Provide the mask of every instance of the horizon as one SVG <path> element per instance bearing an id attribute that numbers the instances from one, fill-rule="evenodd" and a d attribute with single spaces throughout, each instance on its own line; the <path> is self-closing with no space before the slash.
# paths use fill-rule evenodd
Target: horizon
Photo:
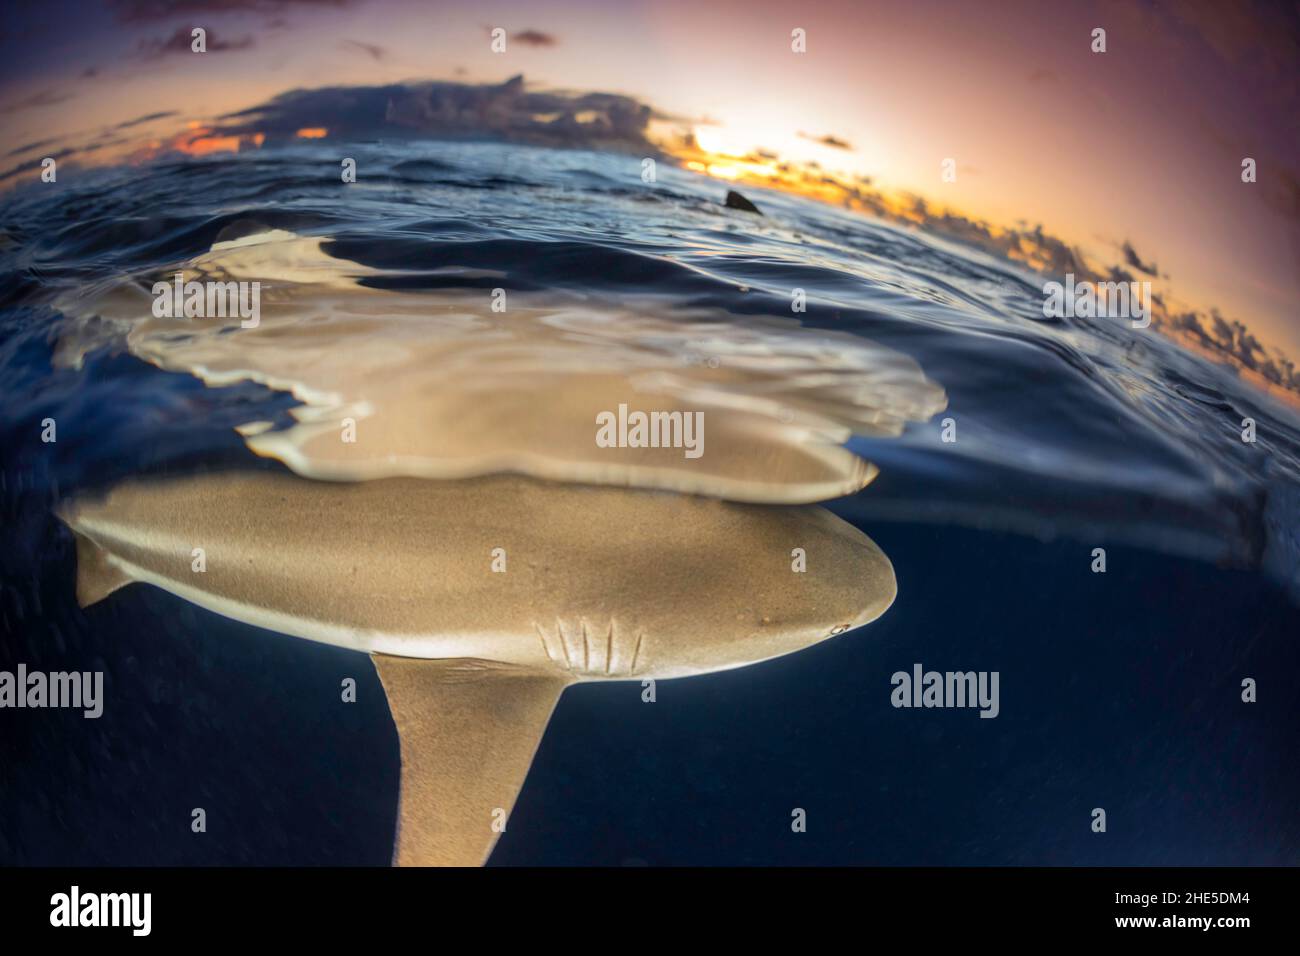
<path id="1" fill-rule="evenodd" d="M 1120 4 L 1087 2 L 1045 14 L 1031 4 L 1011 3 L 983 12 L 941 3 L 881 4 L 868 22 L 839 3 L 817 3 L 790 13 L 771 3 L 700 10 L 677 2 L 627 5 L 611 12 L 586 3 L 501 3 L 432 12 L 399 0 L 222 0 L 214 4 L 123 0 L 103 6 L 66 2 L 19 8 L 0 41 L 0 114 L 4 119 L 8 183 L 34 178 L 43 157 L 56 156 L 63 168 L 144 161 L 167 152 L 217 154 L 262 146 L 246 129 L 230 134 L 231 120 L 296 92 L 442 82 L 489 89 L 522 74 L 527 94 L 620 95 L 649 109 L 643 139 L 689 169 L 729 183 L 776 187 L 982 247 L 1047 276 L 1074 270 L 1082 280 L 1150 281 L 1165 316 L 1159 324 L 1184 344 L 1235 364 L 1258 386 L 1299 389 L 1300 323 L 1295 322 L 1298 185 L 1294 77 L 1283 69 L 1295 47 L 1294 16 L 1254 3 L 1250 15 L 1224 14 L 1203 4 L 1155 4 L 1136 12 Z M 207 29 L 207 53 L 190 53 L 187 23 Z M 1134 85 L 1159 64 L 1168 70 L 1158 91 Z M 305 118 L 298 135 L 334 139 L 335 132 Z M 1091 52 L 1093 25 L 1106 29 L 1106 53 Z M 1257 182 L 1241 182 L 1243 157 L 1256 159 Z M 491 51 L 493 23 L 507 32 L 504 52 Z M 609 146 L 560 137 L 548 145 Z M 886 95 L 873 95 L 881 77 L 895 81 Z M 803 53 L 793 51 L 795 29 L 805 30 Z M 1042 64 L 1021 53 L 1041 47 Z M 145 90 L 154 109 L 140 113 Z M 61 29 L 73 17 L 83 30 Z"/>

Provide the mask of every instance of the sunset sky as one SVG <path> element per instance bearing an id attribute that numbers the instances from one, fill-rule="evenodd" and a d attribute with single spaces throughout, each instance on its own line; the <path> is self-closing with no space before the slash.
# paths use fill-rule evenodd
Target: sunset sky
<path id="1" fill-rule="evenodd" d="M 438 3 L 330 0 L 220 0 L 216 2 L 15 3 L 0 33 L 0 126 L 5 170 L 100 134 L 112 125 L 155 113 L 173 114 L 129 128 L 129 135 L 164 135 L 192 120 L 203 122 L 293 89 L 431 79 L 497 83 L 522 72 L 530 87 L 622 92 L 654 107 L 665 125 L 693 131 L 700 146 L 713 152 L 744 153 L 757 148 L 854 175 L 1000 225 L 1037 224 L 1107 262 L 1124 262 L 1126 242 L 1142 264 L 1157 267 L 1172 298 L 1242 320 L 1263 340 L 1300 357 L 1298 258 L 1297 20 L 1294 6 L 1250 3 L 832 2 L 702 2 L 698 0 Z M 191 26 L 207 28 L 209 53 L 198 57 L 187 49 Z M 490 51 L 488 30 L 499 25 L 509 32 L 505 54 Z M 1107 53 L 1090 52 L 1092 28 L 1107 29 Z M 1241 182 L 1242 158 L 1258 161 L 1258 183 Z M 790 51 L 794 28 L 807 31 L 807 53 Z M 941 181 L 941 162 L 956 159 L 957 182 Z"/>

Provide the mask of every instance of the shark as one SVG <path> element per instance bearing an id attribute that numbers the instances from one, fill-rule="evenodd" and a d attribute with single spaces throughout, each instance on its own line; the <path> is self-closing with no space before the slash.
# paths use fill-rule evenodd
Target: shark
<path id="1" fill-rule="evenodd" d="M 554 708 L 566 688 L 583 681 L 672 679 L 736 668 L 794 652 L 874 621 L 890 607 L 898 587 L 888 557 L 862 532 L 820 505 L 763 506 L 659 490 L 561 483 L 512 474 L 443 481 L 399 477 L 360 482 L 319 481 L 265 468 L 130 480 L 64 501 L 56 513 L 76 536 L 77 602 L 87 608 L 132 582 L 156 586 L 210 611 L 255 626 L 370 654 L 398 733 L 401 768 L 393 862 L 398 865 L 476 866 L 486 862 L 520 791 Z"/>

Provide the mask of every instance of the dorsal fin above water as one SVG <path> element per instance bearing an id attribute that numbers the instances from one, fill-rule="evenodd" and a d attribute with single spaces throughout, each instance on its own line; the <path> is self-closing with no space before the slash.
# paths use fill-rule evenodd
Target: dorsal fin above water
<path id="1" fill-rule="evenodd" d="M 84 534 L 74 531 L 76 543 L 77 576 L 76 581 L 76 595 L 79 606 L 85 608 L 100 601 L 132 580 L 127 574 L 114 565 L 106 552 Z"/>
<path id="2" fill-rule="evenodd" d="M 386 694 L 399 738 L 401 754 L 401 788 L 393 862 L 402 866 L 479 866 L 487 860 L 523 784 L 547 724 L 568 679 L 487 662 L 461 659 L 429 660 L 374 654 L 373 659 Z"/>

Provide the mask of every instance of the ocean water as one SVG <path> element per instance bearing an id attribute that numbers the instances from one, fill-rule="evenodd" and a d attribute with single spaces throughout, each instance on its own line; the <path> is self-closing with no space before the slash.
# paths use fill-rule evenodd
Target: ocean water
<path id="1" fill-rule="evenodd" d="M 379 684 L 364 656 L 254 629 L 139 585 L 83 611 L 75 605 L 73 541 L 52 510 L 64 498 L 132 476 L 231 467 L 288 468 L 310 478 L 459 477 L 508 468 L 558 480 L 625 483 L 783 504 L 819 500 L 873 536 L 896 566 L 900 598 L 880 621 L 791 656 L 731 672 L 662 683 L 652 706 L 634 682 L 576 686 L 564 694 L 493 863 L 1294 864 L 1300 856 L 1293 678 L 1300 663 L 1300 417 L 1222 368 L 1116 319 L 1043 319 L 1041 278 L 980 252 L 791 195 L 744 188 L 763 216 L 723 207 L 726 184 L 660 165 L 656 184 L 642 183 L 639 158 L 481 143 L 368 143 L 298 147 L 62 175 L 58 188 L 29 185 L 0 199 L 0 669 L 104 670 L 111 707 L 93 722 L 65 712 L 7 711 L 0 746 L 0 861 L 16 863 L 387 863 L 397 787 L 397 743 Z M 561 429 L 567 401 L 615 401 L 631 387 L 675 407 L 733 410 L 697 470 L 592 455 L 590 436 Z M 263 329 L 216 321 L 176 327 L 149 315 L 150 285 L 177 272 L 268 280 Z M 939 670 L 999 670 L 1001 714 L 892 708 L 890 675 L 918 663 Z M 350 411 L 383 438 L 361 457 L 322 436 L 322 424 Z M 343 676 L 359 680 L 360 700 L 340 718 L 336 690 Z M 339 182 L 337 154 L 357 158 L 359 183 Z M 209 808 L 209 834 L 189 833 L 190 808 Z M 1092 808 L 1107 808 L 1108 833 L 1090 832 Z M 794 807 L 808 810 L 808 833 L 790 832 Z M 1240 701 L 1243 678 L 1258 680 L 1258 702 Z M 503 317 L 487 307 L 498 288 L 512 303 Z M 1107 573 L 1090 571 L 1096 547 L 1107 549 Z M 1240 440 L 1244 417 L 1256 420 L 1256 442 Z"/>

